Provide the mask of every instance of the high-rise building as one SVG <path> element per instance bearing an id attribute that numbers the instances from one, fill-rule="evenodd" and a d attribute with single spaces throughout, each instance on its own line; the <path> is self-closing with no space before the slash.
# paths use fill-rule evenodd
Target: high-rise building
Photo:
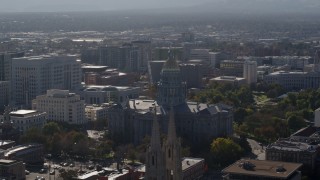
<path id="1" fill-rule="evenodd" d="M 136 72 L 139 70 L 138 65 L 138 61 L 140 56 L 139 55 L 139 49 L 138 47 L 131 44 L 124 44 L 124 45 L 120 47 L 120 61 L 119 68 L 122 69 L 123 69 L 129 72 Z"/>
<path id="2" fill-rule="evenodd" d="M 0 96 L 0 112 L 4 110 L 4 107 L 8 105 L 9 103 L 9 99 L 10 95 L 9 91 L 10 87 L 10 82 L 8 81 L 0 81 L 0 93 L 1 91 Z"/>
<path id="3" fill-rule="evenodd" d="M 0 81 L 10 81 L 11 77 L 12 57 L 13 58 L 23 57 L 24 56 L 24 52 L 3 52 L 5 53 L 0 53 Z"/>
<path id="4" fill-rule="evenodd" d="M 151 61 L 152 59 L 152 54 L 151 41 L 137 40 L 139 41 L 132 41 L 131 43 L 139 48 L 139 53 L 138 66 L 138 70 L 143 72 L 147 71 L 148 65 L 148 61 Z"/>
<path id="5" fill-rule="evenodd" d="M 244 68 L 243 72 L 243 76 L 246 80 L 247 84 L 253 84 L 257 82 L 257 62 L 253 61 L 245 61 L 244 64 L 243 68 Z"/>
<path id="6" fill-rule="evenodd" d="M 27 107 L 31 107 L 31 101 L 39 95 L 45 94 L 48 89 L 61 89 L 76 90 L 81 87 L 81 65 L 80 61 L 77 61 L 76 56 L 70 55 L 65 56 L 61 56 L 56 54 L 49 54 L 51 55 L 34 56 L 30 57 L 14 58 L 12 61 L 12 77 L 11 81 L 12 93 L 11 99 L 18 105 L 26 105 Z"/>
<path id="7" fill-rule="evenodd" d="M 47 91 L 47 94 L 38 96 L 32 102 L 32 109 L 36 110 L 40 112 L 46 112 L 47 114 L 47 118 L 48 120 L 64 122 L 71 124 L 83 124 L 87 123 L 87 120 L 85 114 L 85 107 L 84 100 L 80 100 L 80 96 L 73 93 L 71 93 L 67 90 L 62 90 L 52 89 Z"/>
<path id="8" fill-rule="evenodd" d="M 109 66 L 110 67 L 115 68 L 119 68 L 120 64 L 120 58 L 119 47 L 117 46 L 108 46 L 104 47 L 100 47 L 99 50 L 99 65 Z"/>

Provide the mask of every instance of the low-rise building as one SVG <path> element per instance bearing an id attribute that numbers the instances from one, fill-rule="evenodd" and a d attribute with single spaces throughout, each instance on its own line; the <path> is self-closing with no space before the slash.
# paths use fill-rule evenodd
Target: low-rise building
<path id="1" fill-rule="evenodd" d="M 104 86 L 94 85 L 89 85 L 91 86 L 86 86 L 79 92 L 79 96 L 80 94 L 82 100 L 84 100 L 86 104 L 100 104 L 112 102 L 117 103 L 119 103 L 123 105 L 130 99 L 134 98 L 138 98 L 141 92 L 141 88 L 139 87 L 116 86 L 112 86 L 108 85 Z"/>
<path id="2" fill-rule="evenodd" d="M 219 76 L 221 77 L 216 77 L 209 80 L 209 83 L 212 84 L 215 82 L 226 84 L 230 84 L 234 86 L 240 86 L 245 84 L 246 83 L 246 79 L 241 77 L 229 76 Z"/>
<path id="3" fill-rule="evenodd" d="M 300 163 L 292 163 L 276 161 L 267 161 L 247 159 L 242 159 L 238 161 L 222 170 L 224 180 L 240 180 L 238 179 L 255 180 L 257 179 L 262 180 L 301 180 L 301 174 L 299 168 L 303 165 Z"/>
<path id="4" fill-rule="evenodd" d="M 194 180 L 199 179 L 203 176 L 205 169 L 204 159 L 200 158 L 184 157 L 182 160 L 182 172 L 183 180 Z"/>
<path id="5" fill-rule="evenodd" d="M 279 71 L 277 72 L 271 73 L 267 75 L 264 77 L 264 81 L 268 84 L 277 84 L 281 85 L 284 89 L 289 90 L 298 90 L 312 88 L 312 89 L 316 89 L 320 87 L 320 72 L 295 72 Z"/>
<path id="6" fill-rule="evenodd" d="M 25 166 L 22 161 L 14 160 L 12 160 L 0 159 L 0 179 L 11 180 L 24 180 L 26 179 L 25 172 Z"/>
<path id="7" fill-rule="evenodd" d="M 307 173 L 312 173 L 314 170 L 316 166 L 316 160 L 318 152 L 317 150 L 318 146 L 317 144 L 299 142 L 288 139 L 281 139 L 271 144 L 266 147 L 266 160 L 278 161 L 289 162 L 302 163 L 303 165 L 302 170 Z"/>
<path id="8" fill-rule="evenodd" d="M 83 124 L 87 123 L 87 120 L 85 116 L 85 109 L 84 100 L 81 100 L 79 95 L 75 94 L 76 93 L 71 93 L 67 90 L 63 90 L 53 89 L 47 91 L 47 94 L 38 96 L 32 102 L 32 108 L 40 112 L 46 112 L 47 114 L 47 119 L 49 120 L 69 123 L 70 124 Z"/>
<path id="9" fill-rule="evenodd" d="M 19 110 L 15 111 L 12 111 L 10 114 L 10 118 L 12 122 L 14 127 L 19 130 L 21 134 L 24 134 L 28 129 L 33 128 L 37 128 L 41 129 L 44 125 L 46 122 L 46 112 L 40 112 L 33 110 Z"/>
<path id="10" fill-rule="evenodd" d="M 107 118 L 108 106 L 109 105 L 88 105 L 85 107 L 85 111 L 86 117 L 88 120 L 89 121 L 94 121 L 105 120 L 105 122 Z"/>
<path id="11" fill-rule="evenodd" d="M 22 145 L 13 147 L 9 149 L 5 152 L 5 159 L 15 160 L 19 160 L 24 162 L 24 163 L 33 165 L 34 164 L 41 164 L 44 162 L 43 145 L 39 144 L 30 144 L 26 145 Z"/>
<path id="12" fill-rule="evenodd" d="M 243 75 L 244 65 L 244 61 L 227 60 L 224 60 L 220 62 L 220 69 L 221 75 L 226 76 L 235 76 L 242 77 Z"/>

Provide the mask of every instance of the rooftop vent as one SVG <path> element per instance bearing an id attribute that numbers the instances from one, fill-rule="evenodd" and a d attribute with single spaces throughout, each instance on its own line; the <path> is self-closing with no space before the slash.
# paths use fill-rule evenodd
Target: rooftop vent
<path id="1" fill-rule="evenodd" d="M 285 172 L 286 170 L 281 163 L 280 165 L 276 167 L 276 172 L 279 173 Z"/>

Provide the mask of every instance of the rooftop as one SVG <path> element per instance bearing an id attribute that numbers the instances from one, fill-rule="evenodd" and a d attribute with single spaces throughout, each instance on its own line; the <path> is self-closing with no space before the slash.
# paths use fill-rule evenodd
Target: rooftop
<path id="1" fill-rule="evenodd" d="M 235 174 L 251 176 L 262 176 L 266 177 L 275 178 L 285 179 L 287 178 L 300 168 L 303 165 L 300 163 L 290 163 L 288 162 L 270 161 L 252 160 L 250 159 L 242 159 L 222 170 L 223 173 L 231 174 Z"/>
<path id="2" fill-rule="evenodd" d="M 14 111 L 10 112 L 10 115 L 13 116 L 30 115 L 28 114 L 32 114 L 38 112 L 34 110 L 16 110 L 18 111 Z"/>
<path id="3" fill-rule="evenodd" d="M 183 157 L 182 164 L 182 171 L 183 171 L 199 163 L 204 163 L 204 159 L 200 158 L 185 157 L 184 159 Z"/>
<path id="4" fill-rule="evenodd" d="M 2 165 L 6 165 L 16 162 L 16 160 L 12 160 L 0 159 L 0 164 Z"/>
<path id="5" fill-rule="evenodd" d="M 290 141 L 289 139 L 281 139 L 273 143 L 268 145 L 267 148 L 268 149 L 276 149 L 286 151 L 302 151 L 314 153 L 316 152 L 316 148 L 311 145 L 307 143 L 299 142 Z"/>

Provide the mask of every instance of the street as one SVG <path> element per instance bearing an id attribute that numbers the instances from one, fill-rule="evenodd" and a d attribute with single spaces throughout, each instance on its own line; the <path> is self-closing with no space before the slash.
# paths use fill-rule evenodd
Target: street
<path id="1" fill-rule="evenodd" d="M 264 150 L 262 145 L 261 145 L 256 141 L 252 139 L 247 139 L 247 140 L 249 144 L 252 149 L 252 154 L 254 157 L 254 159 L 263 160 L 265 160 L 265 150 Z"/>

